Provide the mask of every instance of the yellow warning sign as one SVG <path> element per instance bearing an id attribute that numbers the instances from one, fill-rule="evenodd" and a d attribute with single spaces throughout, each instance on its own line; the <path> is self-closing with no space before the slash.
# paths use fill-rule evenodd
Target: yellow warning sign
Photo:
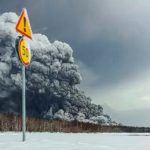
<path id="1" fill-rule="evenodd" d="M 24 66 L 25 64 L 26 66 L 30 64 L 31 56 L 30 48 L 29 47 L 26 42 L 22 37 L 19 41 L 18 48 L 18 52 L 20 60 Z"/>
<path id="2" fill-rule="evenodd" d="M 18 21 L 16 25 L 16 31 L 20 32 L 20 33 L 29 38 L 32 39 L 32 32 L 29 20 L 27 12 L 28 11 L 24 8 L 23 8 L 20 16 Z"/>

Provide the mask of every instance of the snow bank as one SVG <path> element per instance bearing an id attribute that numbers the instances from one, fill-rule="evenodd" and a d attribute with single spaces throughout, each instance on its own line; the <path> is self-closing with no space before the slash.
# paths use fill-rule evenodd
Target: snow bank
<path id="1" fill-rule="evenodd" d="M 35 150 L 149 150 L 150 146 L 150 134 L 127 134 L 129 133 L 123 134 L 106 133 L 88 134 L 75 134 L 71 133 L 67 134 L 61 133 L 28 133 L 27 136 L 27 141 L 22 143 L 21 138 L 21 133 L 11 133 L 7 132 L 9 133 L 0 133 L 0 150 L 26 150 L 30 148 L 30 149 Z"/>

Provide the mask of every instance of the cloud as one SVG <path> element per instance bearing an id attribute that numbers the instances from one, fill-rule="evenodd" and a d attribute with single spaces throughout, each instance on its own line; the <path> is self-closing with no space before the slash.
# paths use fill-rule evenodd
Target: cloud
<path id="1" fill-rule="evenodd" d="M 106 113 L 111 114 L 111 117 L 118 122 L 119 122 L 125 125 L 138 126 L 149 127 L 150 123 L 149 116 L 148 114 L 150 113 L 150 109 L 148 108 L 131 109 L 129 110 L 118 110 L 112 109 L 109 105 L 105 104 L 103 106 L 105 114 Z"/>
<path id="2" fill-rule="evenodd" d="M 81 86 L 84 91 L 85 91 L 86 95 L 90 95 L 92 98 L 94 103 L 101 104 L 103 104 L 102 105 L 104 109 L 104 113 L 111 114 L 111 116 L 115 121 L 125 124 L 123 125 L 145 126 L 149 126 L 150 122 L 148 114 L 149 114 L 150 110 L 150 77 L 149 79 L 150 74 L 150 70 L 142 73 L 136 76 L 131 77 L 127 79 L 122 82 L 116 84 L 109 87 L 107 85 L 106 87 L 98 85 L 100 78 L 92 69 L 81 62 L 77 63 L 80 67 L 81 73 L 83 80 Z"/>
<path id="3" fill-rule="evenodd" d="M 58 84 L 60 81 L 64 81 L 72 85 L 72 86 L 80 83 L 81 77 L 80 72 L 79 74 L 78 66 L 74 63 L 73 52 L 72 48 L 66 43 L 55 41 L 54 43 L 50 43 L 48 39 L 45 35 L 39 34 L 35 34 L 33 35 L 33 39 L 34 40 L 30 41 L 30 45 L 32 52 L 32 58 L 31 65 L 32 66 L 28 67 L 27 72 L 28 72 L 26 76 L 28 80 L 27 84 L 28 90 L 30 89 L 39 88 L 39 90 L 45 90 L 44 87 L 50 89 L 52 79 L 58 81 Z M 0 92 L 7 89 L 11 93 L 14 89 L 18 89 L 18 91 L 20 90 L 21 86 L 21 75 L 18 71 L 21 67 L 19 62 L 17 61 L 17 57 L 14 57 L 14 46 L 15 40 L 18 35 L 15 30 L 15 24 L 18 18 L 18 16 L 14 13 L 5 13 L 1 15 L 0 16 L 0 43 L 1 47 L 0 58 L 0 83 L 1 87 L 0 88 Z M 6 94 L 1 94 L 2 96 Z M 32 73 L 29 71 L 32 70 Z M 59 87 L 61 86 L 59 83 Z"/>
<path id="4" fill-rule="evenodd" d="M 150 71 L 146 71 L 146 72 L 141 75 L 140 75 L 135 78 L 135 76 L 131 78 L 129 78 L 119 83 L 114 84 L 108 87 L 109 86 L 104 87 L 98 86 L 91 86 L 87 88 L 88 89 L 88 93 L 93 99 L 95 103 L 99 103 L 103 104 L 105 103 L 111 106 L 113 109 L 118 110 L 127 110 L 131 109 L 148 108 L 146 107 L 150 108 L 150 80 L 149 75 L 150 77 Z M 84 89 L 86 90 L 86 88 Z"/>
<path id="5" fill-rule="evenodd" d="M 80 66 L 81 74 L 83 78 L 83 81 L 81 82 L 81 86 L 87 95 L 91 96 L 94 102 L 94 103 L 101 104 L 106 104 L 113 108 L 113 109 L 117 111 L 135 109 L 139 109 L 150 108 L 150 77 L 149 79 L 150 74 L 150 70 L 147 70 L 136 75 L 131 76 L 127 78 L 123 79 L 119 82 L 114 83 L 110 85 L 104 85 L 103 82 L 101 86 L 101 81 L 102 81 L 104 77 L 100 76 L 91 68 L 80 61 L 78 64 Z"/>
<path id="6" fill-rule="evenodd" d="M 16 12 L 20 13 L 22 6 L 27 7 L 33 31 L 33 32 L 37 32 L 39 29 L 43 33 L 47 35 L 51 41 L 58 40 L 64 41 L 70 44 L 73 48 L 75 57 L 94 70 L 99 76 L 103 76 L 103 82 L 110 84 L 114 82 L 118 82 L 120 79 L 125 78 L 133 74 L 137 74 L 139 71 L 145 71 L 145 68 L 149 67 L 150 63 L 149 61 L 150 53 L 148 49 L 150 46 L 149 40 L 150 38 L 149 30 L 150 32 L 149 20 L 150 2 L 146 0 L 144 3 L 140 0 L 137 0 L 136 2 L 128 0 L 126 1 L 112 0 L 113 1 L 103 0 L 102 1 L 96 0 L 71 1 L 65 0 L 60 1 L 46 0 L 42 1 L 38 0 L 36 2 L 32 0 L 18 3 L 18 0 L 15 0 L 13 6 L 9 5 L 6 1 L 1 2 L 2 11 L 7 10 L 16 9 Z M 18 5 L 18 8 L 15 8 L 14 4 Z M 47 27 L 46 31 L 43 27 Z"/>
<path id="7" fill-rule="evenodd" d="M 30 65 L 26 67 L 26 91 L 27 111 L 27 115 L 32 116 L 36 116 L 45 118 L 50 119 L 62 119 L 66 120 L 71 121 L 76 119 L 83 122 L 89 122 L 109 125 L 114 124 L 111 120 L 109 116 L 103 114 L 103 109 L 100 105 L 96 105 L 91 102 L 91 98 L 86 96 L 78 87 L 81 81 L 81 77 L 78 66 L 74 61 L 73 52 L 72 48 L 66 43 L 58 41 L 52 43 L 48 40 L 47 36 L 40 34 L 33 34 L 33 39 L 28 42 L 30 46 L 32 54 L 32 59 Z M 9 112 L 20 113 L 21 103 L 20 104 L 22 82 L 21 75 L 21 64 L 18 59 L 15 53 L 15 40 L 18 36 L 15 30 L 15 23 L 18 17 L 15 13 L 5 13 L 0 16 L 0 26 L 3 26 L 0 29 L 0 47 L 1 45 L 0 60 L 0 112 Z M 23 40 L 26 40 L 25 36 Z"/>
<path id="8" fill-rule="evenodd" d="M 4 0 L 0 2 L 0 12 L 14 10 L 19 14 L 22 7 L 27 7 L 33 31 L 33 32 L 39 29 L 43 29 L 42 32 L 48 36 L 51 41 L 57 39 L 69 43 L 74 50 L 74 56 L 80 61 L 79 65 L 83 76 L 82 87 L 86 90 L 87 94 L 92 96 L 96 103 L 100 104 L 105 102 L 111 105 L 115 109 L 128 109 L 134 107 L 134 108 L 145 107 L 149 104 L 149 80 L 150 60 L 149 62 L 150 54 L 149 48 L 150 46 L 150 21 L 149 17 L 150 11 L 150 4 L 149 0 L 142 1 L 140 0 L 133 1 L 129 0 L 124 1 L 116 0 L 92 0 L 75 1 L 63 0 L 59 1 L 47 0 L 41 1 L 37 0 L 35 4 L 35 0 L 26 1 L 18 3 L 18 0 L 15 1 L 11 4 Z M 47 27 L 47 30 L 46 30 L 42 27 Z"/>
<path id="9" fill-rule="evenodd" d="M 77 63 L 80 67 L 78 68 L 81 70 L 80 73 L 81 71 L 82 81 L 80 86 L 82 87 L 83 86 L 85 88 L 87 88 L 91 86 L 97 85 L 97 83 L 101 77 L 96 74 L 92 69 L 93 68 L 91 68 L 85 64 L 81 61 L 77 61 Z"/>

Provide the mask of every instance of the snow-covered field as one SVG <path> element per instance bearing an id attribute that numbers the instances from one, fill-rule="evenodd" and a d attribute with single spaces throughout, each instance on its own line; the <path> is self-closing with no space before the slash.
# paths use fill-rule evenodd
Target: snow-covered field
<path id="1" fill-rule="evenodd" d="M 22 134 L 21 133 L 9 132 L 2 132 L 4 133 L 0 133 L 0 150 L 52 150 L 150 150 L 150 134 L 134 133 L 130 134 L 126 133 L 119 133 L 121 134 L 115 133 L 104 133 L 88 134 L 84 133 L 78 134 L 68 133 L 27 133 L 27 138 L 26 142 L 22 142 L 21 139 Z"/>

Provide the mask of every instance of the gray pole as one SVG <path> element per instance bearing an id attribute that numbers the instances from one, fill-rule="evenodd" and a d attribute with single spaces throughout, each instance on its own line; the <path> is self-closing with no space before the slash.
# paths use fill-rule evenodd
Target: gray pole
<path id="1" fill-rule="evenodd" d="M 26 97 L 25 92 L 25 86 L 26 88 L 25 81 L 25 67 L 26 66 L 22 65 L 22 135 L 23 133 L 22 137 L 22 141 L 25 141 L 26 139 L 26 134 L 25 136 L 26 128 L 26 102 L 25 95 Z"/>

